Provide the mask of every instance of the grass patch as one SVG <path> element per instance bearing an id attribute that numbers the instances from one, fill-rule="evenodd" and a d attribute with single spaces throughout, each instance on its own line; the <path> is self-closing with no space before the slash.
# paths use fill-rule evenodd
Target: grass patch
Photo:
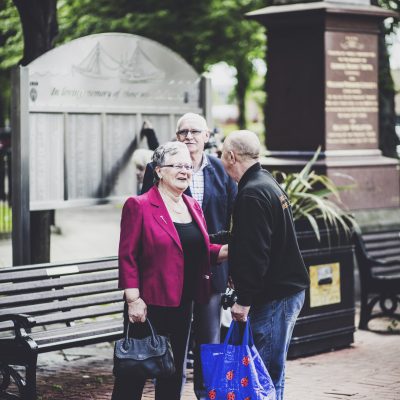
<path id="1" fill-rule="evenodd" d="M 11 232 L 12 230 L 12 212 L 11 208 L 8 204 L 7 202 L 0 201 L 0 235 L 3 234 L 7 234 Z"/>

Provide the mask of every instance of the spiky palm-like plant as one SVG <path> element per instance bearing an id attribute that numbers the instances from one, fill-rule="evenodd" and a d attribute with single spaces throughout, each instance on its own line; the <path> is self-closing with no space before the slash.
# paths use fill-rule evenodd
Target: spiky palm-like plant
<path id="1" fill-rule="evenodd" d="M 348 237 L 353 229 L 357 224 L 353 217 L 345 210 L 340 199 L 339 191 L 353 188 L 355 184 L 343 186 L 336 186 L 334 182 L 327 176 L 317 174 L 312 168 L 317 159 L 321 149 L 319 147 L 312 159 L 308 162 L 300 172 L 287 174 L 276 170 L 273 174 L 288 195 L 292 208 L 294 221 L 307 220 L 315 233 L 319 242 L 321 238 L 319 226 L 321 221 L 328 231 L 333 227 L 338 234 L 342 230 Z"/>

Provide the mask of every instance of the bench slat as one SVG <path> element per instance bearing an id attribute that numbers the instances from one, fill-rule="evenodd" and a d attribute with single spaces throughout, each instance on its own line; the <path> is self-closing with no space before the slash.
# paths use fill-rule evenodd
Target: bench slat
<path id="1" fill-rule="evenodd" d="M 396 248 L 400 250 L 400 240 L 396 240 L 391 241 L 377 242 L 372 242 L 365 245 L 367 246 L 365 246 L 368 252 L 371 251 L 373 251 L 377 249 L 385 249 Z"/>
<path id="2" fill-rule="evenodd" d="M 92 272 L 119 268 L 118 267 L 118 260 L 116 259 L 100 262 L 90 262 L 82 264 L 78 263 L 73 264 L 51 265 L 47 264 L 42 267 L 37 267 L 33 269 L 29 269 L 26 267 L 15 267 L 3 269 L 0 269 L 0 283 L 16 282 L 32 280 L 42 278 L 46 278 L 50 276 L 49 274 L 54 277 L 67 275 L 69 270 L 78 270 L 75 272 L 69 272 L 72 274 L 87 272 Z"/>
<path id="3" fill-rule="evenodd" d="M 389 240 L 395 240 L 400 238 L 400 232 L 398 231 L 387 231 L 385 232 L 380 232 L 366 233 L 362 234 L 362 238 L 365 243 L 365 244 L 376 241 L 379 242 L 383 242 Z"/>
<path id="4" fill-rule="evenodd" d="M 59 341 L 63 339 L 63 337 L 69 338 L 74 337 L 78 335 L 89 335 L 95 331 L 100 330 L 104 332 L 108 330 L 111 332 L 117 330 L 123 331 L 123 319 L 121 318 L 106 319 L 108 320 L 94 321 L 89 324 L 77 324 L 73 326 L 65 326 L 49 330 L 45 330 L 33 332 L 28 336 L 32 337 L 38 344 L 43 343 L 47 341 Z"/>
<path id="5" fill-rule="evenodd" d="M 87 318 L 92 318 L 102 316 L 104 315 L 117 314 L 123 311 L 123 303 L 121 302 L 101 306 L 89 307 L 81 309 L 71 310 L 73 311 L 59 312 L 50 314 L 35 316 L 35 319 L 37 323 L 36 326 L 59 323 L 60 322 L 70 322 L 79 320 Z M 0 330 L 10 329 L 14 325 L 10 322 L 2 322 L 0 325 Z"/>
<path id="6" fill-rule="evenodd" d="M 31 303 L 39 301 L 47 301 L 57 299 L 84 295 L 86 294 L 90 295 L 91 294 L 104 293 L 115 290 L 119 290 L 117 280 L 114 280 L 109 282 L 99 282 L 99 283 L 70 287 L 63 289 L 25 294 L 19 294 L 0 297 L 0 310 L 3 310 L 7 306 L 16 306 L 22 304 Z"/>
<path id="7" fill-rule="evenodd" d="M 87 284 L 88 283 L 105 281 L 115 279 L 118 277 L 118 270 L 114 270 L 97 273 L 84 273 L 75 275 L 63 276 L 56 278 L 51 278 L 43 280 L 12 284 L 0 284 L 0 293 L 4 294 L 22 292 L 28 292 L 40 289 L 49 289 L 75 285 Z"/>
<path id="8" fill-rule="evenodd" d="M 399 262 L 400 260 L 400 253 L 399 248 L 395 248 L 391 249 L 385 249 L 381 250 L 368 251 L 368 253 L 371 257 L 381 259 L 385 259 L 389 256 L 399 256 Z"/>
<path id="9" fill-rule="evenodd" d="M 17 314 L 28 314 L 34 316 L 45 312 L 60 311 L 64 311 L 64 310 L 110 303 L 121 300 L 123 295 L 121 291 L 110 293 L 106 293 L 98 294 L 90 296 L 86 296 L 78 298 L 74 298 L 65 300 L 48 302 L 40 304 L 36 304 L 29 306 L 23 306 L 10 308 L 6 310 L 2 310 L 2 312 Z"/>

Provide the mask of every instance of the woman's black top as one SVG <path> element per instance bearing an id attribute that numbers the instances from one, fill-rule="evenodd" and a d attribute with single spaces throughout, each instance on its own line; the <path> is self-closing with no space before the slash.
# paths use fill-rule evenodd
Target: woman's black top
<path id="1" fill-rule="evenodd" d="M 205 251 L 205 244 L 204 239 L 199 227 L 194 221 L 187 223 L 181 223 L 173 222 L 178 233 L 182 246 L 184 257 L 184 281 L 181 302 L 189 301 L 193 300 L 196 286 L 196 280 L 198 276 L 199 263 L 202 258 L 201 253 Z"/>

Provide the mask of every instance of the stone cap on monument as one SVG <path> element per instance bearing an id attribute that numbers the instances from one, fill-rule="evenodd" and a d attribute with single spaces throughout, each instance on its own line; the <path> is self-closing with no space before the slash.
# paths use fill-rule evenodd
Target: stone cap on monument
<path id="1" fill-rule="evenodd" d="M 256 20 L 262 23 L 269 22 L 269 16 L 273 17 L 276 14 L 295 14 L 303 12 L 322 12 L 354 14 L 372 16 L 379 18 L 395 17 L 400 15 L 396 12 L 380 7 L 372 5 L 369 0 L 323 0 L 302 2 L 295 0 L 273 0 L 272 5 L 247 13 L 245 17 Z"/>

